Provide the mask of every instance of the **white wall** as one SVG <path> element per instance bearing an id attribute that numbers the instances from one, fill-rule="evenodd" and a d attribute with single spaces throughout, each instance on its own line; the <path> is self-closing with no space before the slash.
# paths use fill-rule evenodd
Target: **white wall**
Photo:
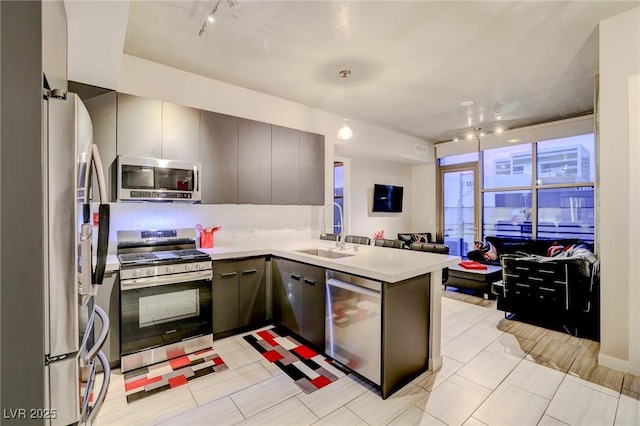
<path id="1" fill-rule="evenodd" d="M 113 254 L 116 250 L 117 230 L 193 228 L 198 224 L 205 226 L 222 226 L 222 229 L 214 234 L 214 246 L 231 246 L 250 243 L 259 246 L 275 240 L 287 240 L 292 241 L 317 237 L 320 232 L 318 225 L 319 211 L 323 208 L 316 206 L 279 206 L 249 205 L 198 205 L 175 203 L 130 203 L 111 203 L 110 246 L 109 251 Z M 238 229 L 238 237 L 233 236 L 234 227 Z"/>
<path id="2" fill-rule="evenodd" d="M 427 165 L 413 167 L 411 171 L 412 175 L 412 189 L 411 193 L 412 205 L 412 221 L 411 232 L 431 232 L 435 241 L 437 229 L 437 211 L 436 164 L 429 164 Z"/>
<path id="3" fill-rule="evenodd" d="M 637 110 L 630 117 L 629 100 L 639 94 L 630 92 L 630 77 L 640 74 L 640 7 L 600 22 L 600 48 L 599 143 L 598 150 L 600 211 L 597 224 L 600 238 L 601 278 L 601 346 L 599 361 L 602 365 L 640 375 L 640 321 L 638 315 L 640 308 L 640 274 L 637 267 L 640 262 L 639 242 L 636 235 L 630 235 L 637 226 L 640 216 L 638 203 L 630 203 L 629 198 L 640 198 L 640 175 L 635 171 L 640 165 L 638 131 L 631 133 L 629 129 L 637 129 L 640 121 Z"/>
<path id="4" fill-rule="evenodd" d="M 350 190 L 349 199 L 344 201 L 349 203 L 349 225 L 347 229 L 348 234 L 371 237 L 374 232 L 384 230 L 386 238 L 393 239 L 397 238 L 397 232 L 412 232 L 412 178 L 411 167 L 403 164 L 374 160 L 352 158 L 350 164 Z M 403 213 L 372 213 L 373 188 L 375 183 L 399 186 L 404 187 L 403 208 Z"/>

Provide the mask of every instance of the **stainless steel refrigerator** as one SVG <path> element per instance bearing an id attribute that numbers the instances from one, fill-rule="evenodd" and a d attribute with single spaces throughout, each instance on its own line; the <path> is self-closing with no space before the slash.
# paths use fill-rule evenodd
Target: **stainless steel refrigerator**
<path id="1" fill-rule="evenodd" d="M 73 423 L 90 424 L 95 418 L 105 399 L 110 377 L 109 363 L 101 350 L 109 330 L 108 315 L 93 302 L 102 282 L 106 263 L 109 228 L 109 206 L 107 202 L 104 175 L 97 148 L 93 141 L 93 132 L 90 116 L 77 94 L 44 90 L 43 99 L 43 145 L 45 164 L 44 218 L 46 231 L 43 240 L 43 252 L 45 259 L 45 351 L 46 403 L 51 425 L 65 425 Z M 93 194 L 93 199 L 100 199 L 97 244 L 93 244 L 95 228 L 93 224 L 90 199 Z M 96 373 L 101 363 L 105 378 L 100 390 L 94 389 Z M 99 187 L 92 188 L 92 175 L 95 171 Z"/>

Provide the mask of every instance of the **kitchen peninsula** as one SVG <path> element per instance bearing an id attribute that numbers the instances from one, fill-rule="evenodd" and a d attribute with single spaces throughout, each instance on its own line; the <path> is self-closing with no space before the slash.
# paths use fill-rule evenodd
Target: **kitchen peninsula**
<path id="1" fill-rule="evenodd" d="M 441 345 L 441 315 L 442 269 L 458 263 L 459 257 L 379 247 L 348 244 L 342 251 L 332 242 L 317 240 L 307 240 L 268 245 L 263 247 L 249 246 L 227 246 L 201 250 L 210 254 L 214 262 L 214 274 L 216 269 L 216 261 L 262 256 L 275 257 L 271 262 L 271 283 L 274 312 L 274 322 L 278 323 L 277 310 L 279 273 L 277 269 L 281 258 L 287 264 L 296 263 L 381 282 L 381 379 L 380 388 L 384 399 L 426 369 L 435 370 L 442 366 Z M 321 249 L 320 255 L 305 253 L 311 249 Z M 325 257 L 328 252 L 344 257 L 335 258 Z"/>
<path id="2" fill-rule="evenodd" d="M 378 381 L 372 380 L 379 388 L 384 399 L 427 369 L 436 370 L 442 366 L 441 345 L 441 315 L 442 269 L 459 263 L 460 257 L 364 245 L 348 244 L 342 249 L 333 242 L 314 239 L 303 239 L 294 241 L 228 245 L 198 249 L 212 256 L 213 266 L 214 339 L 242 331 L 239 327 L 248 323 L 233 322 L 216 337 L 216 318 L 226 323 L 232 317 L 253 315 L 237 300 L 242 299 L 242 277 L 247 278 L 246 273 L 255 271 L 255 259 L 261 259 L 264 285 L 252 288 L 251 293 L 262 292 L 260 299 L 262 319 L 285 326 L 315 345 L 320 350 L 324 349 L 326 312 L 325 274 L 354 278 L 351 282 L 357 286 L 359 281 L 377 282 L 380 290 L 379 304 L 369 312 L 366 326 L 361 323 L 344 334 L 351 339 L 361 339 L 363 332 L 369 333 L 372 325 L 380 340 L 379 369 Z M 107 270 L 119 269 L 114 255 L 108 259 Z M 307 303 L 306 293 L 315 293 L 314 306 L 298 306 Z M 238 275 L 234 290 L 230 290 L 229 275 Z M 313 279 L 304 273 L 310 269 L 314 271 Z M 343 325 L 333 331 L 345 333 Z M 229 306 L 235 302 L 235 313 L 229 310 Z M 356 344 L 353 353 L 364 349 Z M 369 318 L 375 313 L 376 320 Z M 316 290 L 308 291 L 314 285 Z"/>

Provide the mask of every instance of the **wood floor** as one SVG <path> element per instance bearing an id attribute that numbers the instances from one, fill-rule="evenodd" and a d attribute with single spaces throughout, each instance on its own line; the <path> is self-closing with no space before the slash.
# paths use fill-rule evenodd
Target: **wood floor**
<path id="1" fill-rule="evenodd" d="M 214 348 L 229 366 L 229 371 L 200 378 L 178 388 L 162 392 L 130 404 L 126 404 L 123 375 L 115 371 L 107 400 L 97 420 L 97 425 L 158 424 L 167 425 L 231 425 L 235 424 L 272 425 L 536 425 L 640 425 L 640 378 L 597 365 L 598 343 L 504 318 L 503 312 L 496 310 L 495 302 L 464 294 L 445 292 L 442 301 L 442 341 L 443 367 L 435 372 L 426 372 L 386 400 L 380 398 L 379 393 L 353 375 L 348 375 L 313 393 L 305 394 L 285 374 L 264 359 L 238 335 L 214 342 Z"/>

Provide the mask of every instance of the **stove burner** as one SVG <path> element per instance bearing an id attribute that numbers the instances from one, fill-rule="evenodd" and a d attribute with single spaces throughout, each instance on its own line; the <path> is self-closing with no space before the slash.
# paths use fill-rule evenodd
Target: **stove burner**
<path id="1" fill-rule="evenodd" d="M 161 261 L 197 260 L 200 259 L 210 259 L 209 255 L 198 250 L 192 249 L 183 249 L 179 250 L 159 251 L 152 252 L 130 253 L 117 255 L 122 264 L 146 264 Z"/>
<path id="2" fill-rule="evenodd" d="M 192 249 L 185 249 L 181 250 L 176 250 L 172 252 L 182 259 L 199 258 L 209 258 L 209 255 L 205 253 L 198 250 Z"/>
<path id="3" fill-rule="evenodd" d="M 123 254 L 117 255 L 121 263 L 145 263 L 155 261 L 159 259 L 152 253 L 144 252 L 142 253 L 133 253 Z"/>
<path id="4" fill-rule="evenodd" d="M 179 256 L 172 251 L 160 251 L 156 252 L 153 252 L 157 259 L 162 260 L 172 260 L 179 259 Z"/>

